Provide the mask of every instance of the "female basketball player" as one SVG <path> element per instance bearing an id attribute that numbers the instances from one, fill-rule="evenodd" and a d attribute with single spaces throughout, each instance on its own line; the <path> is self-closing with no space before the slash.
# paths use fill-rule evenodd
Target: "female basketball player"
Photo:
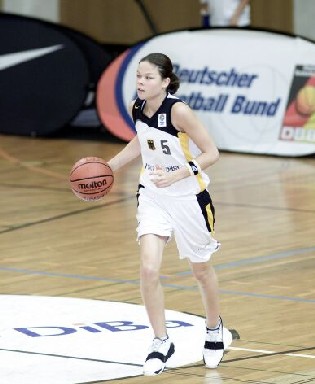
<path id="1" fill-rule="evenodd" d="M 159 53 L 151 53 L 140 61 L 137 71 L 137 99 L 130 104 L 129 111 L 135 124 L 137 135 L 115 156 L 108 163 L 114 172 L 134 159 L 141 155 L 143 164 L 138 191 L 137 232 L 140 247 L 141 265 L 140 269 L 141 293 L 155 337 L 144 365 L 144 375 L 159 375 L 164 369 L 175 348 L 167 334 L 163 292 L 159 277 L 163 251 L 168 240 L 174 234 L 180 257 L 188 259 L 193 273 L 199 285 L 206 316 L 205 344 L 203 352 L 205 364 L 210 368 L 217 368 L 224 354 L 223 325 L 219 313 L 218 285 L 214 269 L 208 262 L 212 254 L 221 245 L 212 237 L 215 219 L 215 212 L 208 190 L 209 178 L 203 170 L 215 163 L 219 157 L 218 149 L 204 127 L 189 106 L 173 95 L 179 89 L 179 80 L 173 72 L 172 62 L 166 55 Z"/>

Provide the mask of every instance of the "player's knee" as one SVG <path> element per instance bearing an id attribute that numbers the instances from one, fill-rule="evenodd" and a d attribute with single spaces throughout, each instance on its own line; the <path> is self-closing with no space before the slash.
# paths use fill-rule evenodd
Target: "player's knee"
<path id="1" fill-rule="evenodd" d="M 159 268 L 158 268 L 153 265 L 149 263 L 142 263 L 140 270 L 141 278 L 142 280 L 154 282 L 158 280 L 159 280 Z"/>
<path id="2" fill-rule="evenodd" d="M 199 263 L 201 264 L 196 264 L 192 266 L 192 271 L 195 278 L 195 279 L 201 283 L 202 283 L 208 280 L 209 278 L 209 270 L 207 264 L 203 263 Z"/>

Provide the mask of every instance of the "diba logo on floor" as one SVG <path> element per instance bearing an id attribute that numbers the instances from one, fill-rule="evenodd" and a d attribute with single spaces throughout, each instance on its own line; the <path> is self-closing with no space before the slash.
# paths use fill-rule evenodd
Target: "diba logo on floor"
<path id="1" fill-rule="evenodd" d="M 111 332 L 121 332 L 141 330 L 148 328 L 149 327 L 145 325 L 135 324 L 131 321 L 127 321 L 100 322 L 89 325 L 80 326 L 78 327 L 48 326 L 44 326 L 28 328 L 14 328 L 15 330 L 24 334 L 31 337 L 56 336 L 62 336 L 71 334 L 76 332 L 83 331 L 93 333 L 97 333 L 101 332 L 105 330 Z M 188 327 L 193 326 L 192 324 L 176 320 L 178 321 L 167 321 L 167 328 Z"/>
<path id="2" fill-rule="evenodd" d="M 1 377 L 1 384 L 18 384 L 23 376 L 23 384 L 31 384 L 38 382 L 49 384 L 70 384 L 115 379 L 125 377 L 142 375 L 142 366 L 153 336 L 144 307 L 140 305 L 73 298 L 0 295 L 1 316 L 0 323 Z M 189 364 L 202 360 L 202 348 L 204 340 L 204 318 L 175 311 L 166 310 L 168 332 L 175 344 L 176 352 L 170 363 L 173 367 Z"/>

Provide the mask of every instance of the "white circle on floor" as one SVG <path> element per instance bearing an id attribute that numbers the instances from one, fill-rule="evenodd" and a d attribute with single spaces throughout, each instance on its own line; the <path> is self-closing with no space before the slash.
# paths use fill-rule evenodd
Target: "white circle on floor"
<path id="1" fill-rule="evenodd" d="M 35 296 L 0 295 L 0 362 L 1 384 L 32 384 L 36 382 L 48 384 L 71 384 L 81 382 L 90 382 L 142 375 L 142 366 L 153 338 L 153 334 L 148 322 L 144 306 L 134 304 L 75 298 Z M 205 321 L 202 317 L 170 310 L 166 310 L 166 314 L 168 333 L 175 345 L 175 352 L 168 366 L 177 367 L 201 361 L 205 332 Z"/>

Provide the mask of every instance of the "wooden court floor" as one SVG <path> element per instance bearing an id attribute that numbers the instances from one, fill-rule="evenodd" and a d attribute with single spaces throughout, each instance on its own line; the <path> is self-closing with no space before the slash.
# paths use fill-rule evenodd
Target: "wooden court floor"
<path id="1" fill-rule="evenodd" d="M 216 235 L 223 247 L 212 259 L 220 281 L 221 312 L 227 327 L 237 330 L 241 338 L 235 341 L 217 370 L 206 370 L 201 362 L 185 367 L 170 370 L 155 378 L 137 377 L 114 381 L 128 383 L 187 383 L 191 384 L 246 383 L 294 384 L 315 383 L 315 157 L 297 159 L 226 153 L 221 153 L 220 161 L 208 170 L 212 180 L 210 191 L 216 208 Z M 96 156 L 108 159 L 124 146 L 116 142 L 52 138 L 44 139 L 0 136 L 0 294 L 50 296 L 108 300 L 142 304 L 138 285 L 127 283 L 138 279 L 138 246 L 135 240 L 135 194 L 140 163 L 136 161 L 117 174 L 115 184 L 110 194 L 100 202 L 86 203 L 76 198 L 69 189 L 68 176 L 72 164 L 81 157 Z M 178 260 L 175 245 L 171 242 L 165 255 L 163 269 L 166 308 L 203 316 L 199 294 L 186 262 Z M 70 274 L 99 277 L 105 279 L 69 279 Z"/>

